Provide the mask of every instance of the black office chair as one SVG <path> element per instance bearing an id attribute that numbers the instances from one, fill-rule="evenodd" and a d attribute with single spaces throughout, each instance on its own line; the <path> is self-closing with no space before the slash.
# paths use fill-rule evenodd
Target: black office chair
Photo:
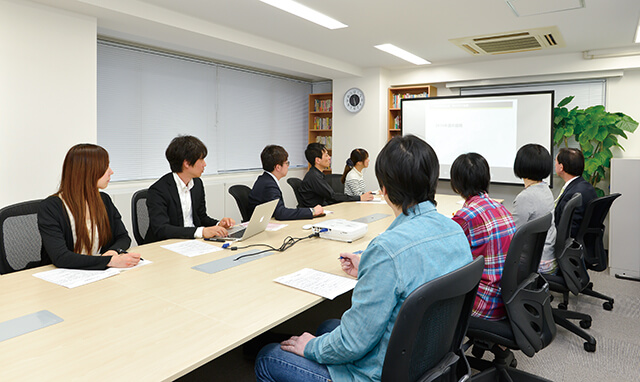
<path id="1" fill-rule="evenodd" d="M 146 244 L 145 238 L 149 228 L 149 214 L 146 202 L 148 189 L 144 189 L 136 192 L 132 195 L 131 206 L 131 210 L 133 233 L 137 243 L 140 245 Z"/>
<path id="2" fill-rule="evenodd" d="M 0 274 L 4 274 L 39 266 L 43 264 L 41 256 L 41 238 L 37 223 L 37 215 L 41 199 L 19 203 L 8 206 L 0 210 Z"/>
<path id="3" fill-rule="evenodd" d="M 228 191 L 234 198 L 240 211 L 242 218 L 242 222 L 246 222 L 250 220 L 251 216 L 251 212 L 249 206 L 249 195 L 251 191 L 251 188 L 245 185 L 232 185 Z"/>
<path id="4" fill-rule="evenodd" d="M 469 365 L 461 348 L 484 266 L 484 258 L 480 256 L 468 265 L 426 283 L 415 290 L 406 298 L 399 311 L 389 342 L 383 366 L 381 382 L 444 381 L 458 381 L 471 375 Z"/>
<path id="5" fill-rule="evenodd" d="M 504 320 L 492 321 L 471 317 L 467 334 L 470 340 L 467 344 L 473 346 L 472 353 L 473 357 L 469 357 L 469 362 L 474 369 L 482 371 L 472 377 L 471 381 L 548 381 L 545 379 L 514 368 L 517 364 L 511 350 L 520 350 L 530 357 L 551 343 L 557 332 L 550 305 L 551 297 L 548 284 L 537 272 L 548 230 L 552 222 L 552 215 L 550 213 L 544 216 L 526 223 L 515 232 L 508 250 L 503 271 L 501 285 L 502 296 L 507 314 Z M 482 356 L 487 349 L 496 355 L 493 362 L 482 360 Z M 509 348 L 504 351 L 499 345 Z"/>
<path id="6" fill-rule="evenodd" d="M 582 222 L 578 230 L 576 241 L 581 244 L 584 250 L 584 259 L 586 267 L 591 270 L 601 272 L 608 268 L 608 251 L 604 249 L 603 239 L 604 233 L 604 221 L 610 209 L 612 204 L 622 194 L 618 193 L 594 199 L 589 202 L 586 207 Z M 589 282 L 587 286 L 580 293 L 605 300 L 602 306 L 606 310 L 612 310 L 614 302 L 613 298 L 597 292 L 593 290 L 593 283 Z"/>
<path id="7" fill-rule="evenodd" d="M 291 186 L 293 190 L 298 204 L 297 207 L 300 208 L 302 207 L 302 197 L 299 191 L 299 188 L 302 182 L 302 180 L 298 178 L 292 177 L 287 179 L 287 183 Z"/>
<path id="8" fill-rule="evenodd" d="M 583 260 L 583 246 L 570 236 L 572 219 L 576 209 L 581 205 L 582 195 L 576 192 L 565 206 L 558 224 L 555 248 L 555 254 L 558 265 L 558 271 L 556 275 L 543 275 L 549 283 L 552 291 L 562 293 L 563 299 L 553 311 L 554 319 L 557 324 L 579 336 L 585 340 L 584 349 L 589 352 L 595 352 L 597 343 L 595 338 L 583 330 L 591 326 L 592 319 L 590 315 L 580 312 L 567 310 L 569 291 L 575 295 L 586 288 L 589 283 L 589 276 Z M 568 320 L 579 320 L 580 328 Z"/>
<path id="9" fill-rule="evenodd" d="M 331 186 L 334 191 L 334 192 L 342 194 L 344 193 L 344 184 L 341 182 L 342 174 L 328 174 L 324 177 Z"/>

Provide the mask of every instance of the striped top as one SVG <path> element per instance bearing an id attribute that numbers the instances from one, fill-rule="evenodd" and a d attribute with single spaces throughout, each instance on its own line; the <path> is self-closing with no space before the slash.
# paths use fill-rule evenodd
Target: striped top
<path id="1" fill-rule="evenodd" d="M 453 218 L 462 228 L 469 241 L 472 253 L 474 259 L 481 255 L 485 258 L 485 266 L 471 316 L 492 320 L 502 319 L 505 315 L 505 310 L 501 295 L 500 284 L 506 256 L 511 240 L 516 229 L 514 221 L 509 211 L 501 204 L 491 199 L 485 192 L 484 194 L 473 196 L 466 201 L 461 209 L 455 213 Z"/>
<path id="2" fill-rule="evenodd" d="M 358 171 L 354 166 L 347 174 L 345 181 L 344 194 L 352 196 L 359 196 L 365 193 L 365 183 L 362 172 Z"/>

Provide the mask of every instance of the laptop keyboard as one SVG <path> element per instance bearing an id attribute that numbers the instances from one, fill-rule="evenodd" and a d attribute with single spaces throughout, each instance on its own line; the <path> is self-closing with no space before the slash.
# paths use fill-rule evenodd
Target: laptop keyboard
<path id="1" fill-rule="evenodd" d="M 235 232 L 228 234 L 228 237 L 233 238 L 242 238 L 243 235 L 246 229 L 245 227 L 245 229 L 241 229 Z"/>

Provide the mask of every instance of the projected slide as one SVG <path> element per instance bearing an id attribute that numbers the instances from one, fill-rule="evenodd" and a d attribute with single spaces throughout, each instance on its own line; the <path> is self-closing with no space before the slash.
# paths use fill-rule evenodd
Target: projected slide
<path id="1" fill-rule="evenodd" d="M 522 184 L 514 175 L 512 168 L 517 150 L 523 145 L 529 143 L 539 143 L 551 151 L 551 141 L 553 92 L 543 92 L 480 96 L 458 97 L 447 97 L 403 100 L 401 105 L 403 134 L 414 134 L 424 139 L 434 148 L 441 164 L 440 175 L 441 179 L 449 179 L 450 166 L 461 153 L 478 152 L 486 158 L 491 168 L 492 182 Z"/>

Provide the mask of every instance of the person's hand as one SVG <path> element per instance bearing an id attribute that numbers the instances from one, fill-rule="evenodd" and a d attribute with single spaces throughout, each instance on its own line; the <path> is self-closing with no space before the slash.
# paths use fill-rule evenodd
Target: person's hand
<path id="1" fill-rule="evenodd" d="M 306 332 L 299 336 L 293 336 L 289 339 L 281 342 L 281 349 L 298 355 L 304 357 L 304 350 L 308 342 L 316 337 L 307 332 Z"/>
<path id="2" fill-rule="evenodd" d="M 232 218 L 224 217 L 216 224 L 226 229 L 233 227 L 235 225 L 235 221 Z"/>
<path id="3" fill-rule="evenodd" d="M 324 213 L 324 210 L 322 206 L 320 205 L 316 205 L 313 209 L 314 211 L 313 216 L 318 216 Z"/>
<path id="4" fill-rule="evenodd" d="M 210 238 L 216 236 L 222 237 L 226 237 L 228 234 L 227 230 L 223 227 L 219 225 L 215 225 L 217 226 L 204 227 L 203 232 L 202 231 L 203 238 Z"/>
<path id="5" fill-rule="evenodd" d="M 374 199 L 374 198 L 373 194 L 369 191 L 361 195 L 360 198 L 361 201 L 370 201 Z"/>
<path id="6" fill-rule="evenodd" d="M 107 255 L 108 252 L 113 252 L 117 254 L 113 255 L 110 261 L 107 265 L 108 267 L 123 268 L 129 268 L 134 266 L 138 264 L 140 260 L 140 253 L 128 253 L 118 254 L 114 251 L 108 251 L 103 255 Z"/>
<path id="7" fill-rule="evenodd" d="M 349 275 L 357 278 L 358 274 L 358 269 L 360 260 L 360 256 L 352 253 L 341 253 L 340 256 L 341 267 L 343 271 Z"/>

